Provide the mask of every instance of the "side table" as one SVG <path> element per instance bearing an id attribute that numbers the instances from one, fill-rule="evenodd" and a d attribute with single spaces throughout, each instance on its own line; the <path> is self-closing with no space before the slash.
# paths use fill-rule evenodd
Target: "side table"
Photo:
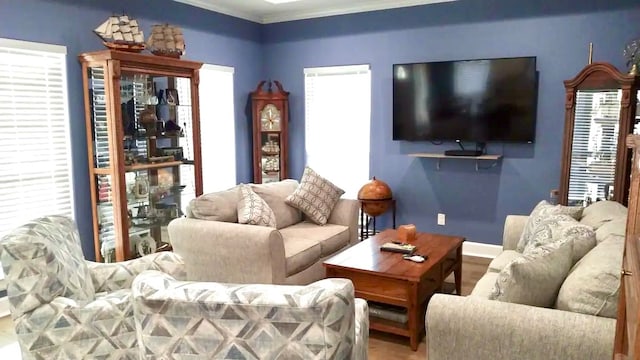
<path id="1" fill-rule="evenodd" d="M 359 200 L 361 205 L 360 214 L 360 239 L 361 241 L 369 237 L 370 234 L 369 229 L 369 225 L 371 221 L 373 227 L 372 234 L 375 235 L 376 233 L 376 216 L 370 216 L 364 213 L 364 208 L 365 204 L 370 203 L 388 203 L 392 211 L 392 220 L 393 224 L 391 228 L 396 229 L 396 199 L 383 199 L 381 200 Z M 387 212 L 385 209 L 385 213 Z"/>

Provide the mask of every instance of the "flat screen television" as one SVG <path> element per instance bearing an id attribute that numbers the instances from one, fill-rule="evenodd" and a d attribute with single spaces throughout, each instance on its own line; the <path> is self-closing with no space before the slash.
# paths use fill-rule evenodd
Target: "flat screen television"
<path id="1" fill-rule="evenodd" d="M 442 141 L 453 140 L 482 142 L 533 142 L 535 138 L 538 81 L 535 57 L 507 58 L 399 64 L 393 64 L 393 140 L 402 140 L 415 141 L 421 140 Z"/>

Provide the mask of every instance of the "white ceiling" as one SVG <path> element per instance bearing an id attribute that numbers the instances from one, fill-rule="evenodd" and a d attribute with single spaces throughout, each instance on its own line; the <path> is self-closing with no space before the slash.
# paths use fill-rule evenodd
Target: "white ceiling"
<path id="1" fill-rule="evenodd" d="M 173 0 L 179 2 L 244 19 L 263 24 L 305 19 L 337 15 L 372 11 L 429 4 L 447 2 L 457 0 L 302 0 L 278 4 L 270 3 L 264 0 Z"/>

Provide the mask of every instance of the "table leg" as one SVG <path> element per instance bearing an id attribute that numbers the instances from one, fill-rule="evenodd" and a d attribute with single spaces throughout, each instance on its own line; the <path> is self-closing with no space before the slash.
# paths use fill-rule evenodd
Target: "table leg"
<path id="1" fill-rule="evenodd" d="M 396 229 L 396 201 L 394 198 L 392 201 L 392 207 L 393 225 L 393 229 Z"/>
<path id="2" fill-rule="evenodd" d="M 363 204 L 361 204 L 360 215 L 360 239 L 361 241 L 364 240 L 364 225 L 365 227 L 364 221 L 365 221 L 363 208 Z"/>
<path id="3" fill-rule="evenodd" d="M 456 254 L 457 264 L 454 270 L 455 285 L 456 291 L 456 295 L 461 295 L 462 277 L 462 246 L 460 246 L 457 250 L 457 256 Z"/>
<path id="4" fill-rule="evenodd" d="M 417 351 L 420 340 L 421 329 L 420 324 L 424 324 L 424 319 L 418 319 L 420 312 L 418 308 L 419 305 L 418 300 L 418 283 L 410 283 L 409 299 L 409 306 L 407 310 L 408 322 L 408 328 L 410 335 L 410 346 L 413 351 Z"/>
<path id="5" fill-rule="evenodd" d="M 373 217 L 373 234 L 375 237 L 376 233 L 376 217 Z"/>

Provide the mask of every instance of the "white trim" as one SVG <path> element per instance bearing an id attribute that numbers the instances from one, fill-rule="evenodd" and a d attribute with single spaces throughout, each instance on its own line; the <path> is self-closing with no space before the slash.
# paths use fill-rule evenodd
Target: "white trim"
<path id="1" fill-rule="evenodd" d="M 27 41 L 17 40 L 4 38 L 0 38 L 0 47 L 6 47 L 15 49 L 46 52 L 63 54 L 65 55 L 67 54 L 67 50 L 66 46 L 42 43 Z"/>
<path id="2" fill-rule="evenodd" d="M 447 2 L 458 1 L 456 0 L 388 0 L 373 4 L 349 5 L 337 6 L 327 9 L 323 9 L 303 11 L 299 11 L 288 13 L 284 13 L 263 16 L 260 23 L 265 24 L 290 21 L 307 19 L 324 17 L 375 11 L 397 8 L 417 6 L 424 5 Z"/>
<path id="3" fill-rule="evenodd" d="M 370 66 L 368 63 L 363 65 L 357 65 L 335 66 L 316 67 L 308 68 L 304 68 L 304 72 L 305 76 L 314 76 L 329 75 L 366 73 L 370 71 Z"/>
<path id="4" fill-rule="evenodd" d="M 1 298 L 0 299 L 0 318 L 2 317 L 9 316 L 10 314 L 8 297 L 3 297 Z"/>
<path id="5" fill-rule="evenodd" d="M 499 245 L 486 244 L 482 243 L 464 241 L 463 246 L 463 255 L 476 257 L 489 258 L 495 258 L 503 251 L 503 247 Z"/>
<path id="6" fill-rule="evenodd" d="M 174 0 L 174 1 L 208 10 L 231 16 L 247 20 L 258 23 L 264 23 L 262 17 L 257 14 L 247 13 L 227 6 L 223 6 L 212 3 L 215 1 L 197 0 Z"/>
<path id="7" fill-rule="evenodd" d="M 379 1 L 373 4 L 345 5 L 332 6 L 331 8 L 313 8 L 306 10 L 291 11 L 289 12 L 285 11 L 275 14 L 264 14 L 247 12 L 238 10 L 230 6 L 215 4 L 215 0 L 174 0 L 174 1 L 247 20 L 262 24 L 266 24 L 307 19 L 348 14 L 375 11 L 440 3 L 456 1 L 458 0 L 389 0 Z"/>
<path id="8" fill-rule="evenodd" d="M 235 68 L 233 67 L 219 65 L 209 64 L 203 64 L 201 68 L 202 69 L 210 70 L 214 71 L 227 72 L 234 74 L 235 72 Z"/>

